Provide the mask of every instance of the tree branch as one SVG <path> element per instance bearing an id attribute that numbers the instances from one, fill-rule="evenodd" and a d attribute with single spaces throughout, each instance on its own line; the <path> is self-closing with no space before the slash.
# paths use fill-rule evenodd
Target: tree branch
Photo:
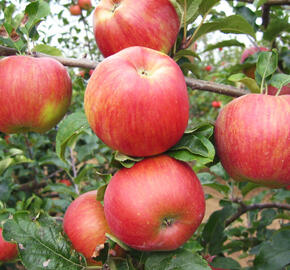
<path id="1" fill-rule="evenodd" d="M 275 208 L 279 209 L 286 210 L 290 211 L 290 206 L 289 204 L 275 203 L 265 203 L 248 205 L 244 204 L 241 200 L 232 200 L 235 202 L 240 204 L 240 206 L 237 211 L 237 212 L 225 221 L 225 227 L 229 226 L 232 223 L 239 218 L 244 214 L 249 211 L 251 211 L 259 209 L 264 209 Z"/>
<path id="2" fill-rule="evenodd" d="M 290 0 L 269 0 L 264 4 L 269 5 L 290 5 Z M 254 2 L 254 0 L 238 0 L 236 1 L 242 2 L 249 3 L 253 4 Z M 232 2 L 232 0 L 225 0 L 228 1 Z"/>
<path id="3" fill-rule="evenodd" d="M 193 78 L 185 77 L 185 80 L 188 87 L 194 90 L 198 90 L 214 92 L 216 93 L 234 97 L 238 97 L 247 94 L 248 92 L 232 86 L 220 84 L 212 82 L 195 79 Z M 78 67 L 92 69 L 96 68 L 98 62 L 93 61 L 86 59 L 80 59 L 68 58 L 56 56 L 50 56 L 42 53 L 34 52 L 31 56 L 38 57 L 49 57 L 54 59 L 66 66 L 73 67 Z M 0 56 L 5 56 L 16 55 L 18 52 L 14 49 L 5 47 L 0 45 Z"/>

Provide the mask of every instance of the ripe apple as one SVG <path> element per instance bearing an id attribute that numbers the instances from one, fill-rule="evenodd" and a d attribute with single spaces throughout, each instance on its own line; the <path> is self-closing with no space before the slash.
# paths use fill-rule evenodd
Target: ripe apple
<path id="1" fill-rule="evenodd" d="M 81 14 L 81 9 L 79 5 L 71 5 L 69 9 L 71 14 L 72 15 L 76 16 Z"/>
<path id="2" fill-rule="evenodd" d="M 94 69 L 90 69 L 89 72 L 89 76 L 93 76 L 92 75 L 94 71 Z"/>
<path id="3" fill-rule="evenodd" d="M 91 0 L 78 0 L 78 5 L 79 5 L 81 9 L 90 10 L 88 9 L 92 8 L 92 5 Z"/>
<path id="4" fill-rule="evenodd" d="M 205 210 L 205 201 L 202 187 L 196 175 L 188 164 L 184 162 L 178 161 L 166 155 L 147 158 L 137 163 L 130 169 L 124 168 L 118 171 L 111 179 L 106 190 L 104 200 L 104 207 L 105 215 L 111 230 L 115 236 L 128 245 L 135 249 L 146 251 L 158 250 L 163 251 L 176 249 L 185 243 L 193 234 L 200 224 L 203 218 Z"/>
<path id="5" fill-rule="evenodd" d="M 268 48 L 263 47 L 259 47 L 253 46 L 255 47 L 251 47 L 244 50 L 241 56 L 241 63 L 244 63 L 248 57 L 256 53 L 264 51 L 268 51 Z M 256 65 L 252 65 L 254 66 L 248 68 L 243 71 L 245 75 L 253 79 L 255 79 L 255 75 Z"/>
<path id="6" fill-rule="evenodd" d="M 18 254 L 17 245 L 14 243 L 8 242 L 3 239 L 2 232 L 2 228 L 0 228 L 0 262 L 9 261 L 13 260 L 17 255 Z"/>
<path id="7" fill-rule="evenodd" d="M 219 101 L 213 101 L 212 103 L 212 107 L 216 108 L 220 108 L 221 106 L 221 102 Z"/>
<path id="8" fill-rule="evenodd" d="M 58 183 L 61 183 L 69 187 L 70 186 L 73 184 L 67 179 L 62 179 L 58 181 L 60 182 Z"/>
<path id="9" fill-rule="evenodd" d="M 189 103 L 186 85 L 184 77 L 178 65 L 167 55 L 151 49 L 143 47 L 130 47 L 106 59 L 97 66 L 90 79 L 85 92 L 84 106 L 87 118 L 93 130 L 102 141 L 112 148 L 128 155 L 135 156 L 148 156 L 162 153 L 177 143 L 182 136 L 187 126 L 189 114 Z"/>
<path id="10" fill-rule="evenodd" d="M 286 85 L 282 87 L 282 88 L 279 95 L 290 95 L 290 83 Z M 268 92 L 266 92 L 270 95 L 276 95 L 276 94 L 278 90 L 277 88 L 271 85 L 268 86 Z"/>
<path id="11" fill-rule="evenodd" d="M 215 139 L 217 151 L 223 166 L 233 179 L 240 181 L 249 181 L 271 187 L 282 187 L 290 184 L 290 153 L 289 149 L 290 137 L 290 95 L 279 96 L 275 96 L 256 94 L 248 94 L 232 101 L 223 108 L 220 112 L 215 125 Z"/>
<path id="12" fill-rule="evenodd" d="M 206 71 L 210 72 L 212 70 L 212 66 L 211 65 L 207 65 L 205 68 Z"/>
<path id="13" fill-rule="evenodd" d="M 144 46 L 166 53 L 168 53 L 175 42 L 179 31 L 180 23 L 176 10 L 169 0 L 120 0 L 116 1 L 106 0 L 101 0 L 95 9 L 93 19 L 94 35 L 99 49 L 105 57 L 113 54 L 125 48 L 133 46 Z"/>
<path id="14" fill-rule="evenodd" d="M 42 133 L 47 131 L 54 127 L 63 117 L 67 111 L 70 104 L 72 91 L 71 80 L 66 69 L 60 63 L 53 59 L 49 58 L 35 58 L 27 56 L 10 56 L 0 60 L 0 131 L 7 133 L 17 133 L 33 131 Z"/>
<path id="15" fill-rule="evenodd" d="M 75 250 L 83 254 L 89 263 L 95 263 L 97 262 L 91 258 L 99 256 L 99 250 L 102 249 L 106 239 L 105 233 L 110 232 L 109 228 L 106 221 L 102 204 L 96 198 L 97 194 L 97 190 L 94 190 L 81 195 L 70 204 L 65 213 L 63 223 L 63 227 L 66 234 L 70 240 Z"/>

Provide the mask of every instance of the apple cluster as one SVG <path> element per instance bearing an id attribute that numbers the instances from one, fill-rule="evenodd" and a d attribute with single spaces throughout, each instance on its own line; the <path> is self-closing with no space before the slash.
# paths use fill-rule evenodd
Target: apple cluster
<path id="1" fill-rule="evenodd" d="M 205 210 L 205 200 L 202 186 L 193 170 L 187 163 L 175 159 L 163 153 L 179 141 L 187 127 L 189 115 L 189 102 L 185 80 L 181 69 L 167 54 L 176 40 L 180 25 L 179 18 L 170 0 L 140 0 L 137 6 L 133 0 L 114 1 L 102 0 L 96 8 L 94 14 L 94 30 L 96 41 L 100 50 L 106 58 L 97 67 L 92 74 L 85 92 L 84 105 L 86 115 L 91 128 L 100 139 L 113 149 L 123 154 L 145 158 L 130 168 L 121 168 L 110 180 L 104 195 L 104 207 L 96 198 L 97 190 L 80 195 L 67 209 L 64 219 L 64 230 L 72 243 L 73 247 L 87 258 L 88 263 L 93 263 L 92 258 L 98 259 L 99 252 L 104 246 L 106 240 L 105 233 L 110 233 L 132 248 L 144 251 L 163 251 L 177 249 L 191 237 L 202 221 Z"/>
<path id="2" fill-rule="evenodd" d="M 83 9 L 84 10 L 89 10 L 93 7 L 92 6 L 91 0 L 78 0 L 78 3 L 76 4 L 72 4 L 69 8 L 69 12 L 70 10 L 71 15 L 76 16 L 81 15 Z"/>

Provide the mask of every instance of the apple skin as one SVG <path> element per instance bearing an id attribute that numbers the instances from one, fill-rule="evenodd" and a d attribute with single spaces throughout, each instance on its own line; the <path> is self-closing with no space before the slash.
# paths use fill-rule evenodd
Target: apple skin
<path id="1" fill-rule="evenodd" d="M 269 49 L 265 47 L 259 47 L 253 46 L 255 47 L 251 47 L 244 50 L 241 56 L 241 63 L 243 63 L 245 62 L 247 58 L 256 53 L 264 51 L 269 51 Z M 256 65 L 253 65 L 253 66 L 243 70 L 244 74 L 249 77 L 253 79 L 255 79 L 255 75 Z"/>
<path id="2" fill-rule="evenodd" d="M 106 190 L 104 200 L 104 208 L 106 219 L 113 234 L 126 244 L 137 250 L 150 251 L 163 251 L 176 249 L 185 243 L 193 234 L 200 224 L 204 216 L 205 208 L 205 201 L 202 187 L 198 179 L 193 171 L 187 163 L 179 161 L 165 155 L 147 158 L 137 163 L 130 169 L 124 168 L 118 171 L 111 179 Z"/>
<path id="3" fill-rule="evenodd" d="M 290 143 L 290 95 L 279 96 L 275 96 L 256 94 L 248 94 L 232 101 L 221 110 L 216 121 L 215 128 L 215 139 L 217 152 L 222 164 L 231 177 L 237 181 L 249 181 L 270 187 L 282 187 L 290 184 L 290 151 L 289 147 Z"/>
<path id="4" fill-rule="evenodd" d="M 0 228 L 0 262 L 5 262 L 13 260 L 17 256 L 18 252 L 17 245 L 14 243 L 8 242 L 3 239 L 2 232 L 2 228 Z"/>
<path id="5" fill-rule="evenodd" d="M 102 247 L 106 240 L 105 234 L 110 232 L 107 222 L 105 218 L 104 211 L 102 204 L 97 199 L 97 190 L 93 191 L 87 192 L 81 195 L 70 204 L 66 211 L 64 216 L 63 225 L 64 231 L 70 240 L 75 250 L 83 254 L 89 263 L 98 263 L 91 257 L 97 257 L 99 252 L 95 253 L 97 247 Z"/>
<path id="6" fill-rule="evenodd" d="M 76 16 L 81 14 L 81 9 L 79 5 L 71 5 L 69 9 L 71 14 L 72 15 Z"/>
<path id="7" fill-rule="evenodd" d="M 189 104 L 187 90 L 185 80 L 181 70 L 175 62 L 168 56 L 162 53 L 143 47 L 130 47 L 106 59 L 97 66 L 90 79 L 85 92 L 84 104 L 86 115 L 91 127 L 98 137 L 106 144 L 112 148 L 128 155 L 140 157 L 154 155 L 164 152 L 177 143 L 182 136 L 187 126 L 189 114 Z"/>
<path id="8" fill-rule="evenodd" d="M 100 51 L 106 57 L 116 53 L 125 48 L 133 46 L 145 46 L 161 52 L 168 53 L 175 42 L 179 31 L 180 23 L 176 10 L 169 0 L 121 0 L 117 1 L 105 0 L 101 0 L 94 11 L 93 24 L 95 38 Z"/>
<path id="9" fill-rule="evenodd" d="M 88 9 L 92 8 L 92 5 L 91 0 L 78 0 L 78 5 L 79 5 L 81 9 L 90 10 Z"/>
<path id="10" fill-rule="evenodd" d="M 282 88 L 279 95 L 290 95 L 290 83 L 286 85 L 282 87 Z M 278 90 L 277 88 L 271 85 L 268 86 L 268 90 L 267 94 L 270 95 L 276 95 L 276 94 Z"/>
<path id="11" fill-rule="evenodd" d="M 63 117 L 67 111 L 71 101 L 72 89 L 71 80 L 65 67 L 55 60 L 50 58 L 35 58 L 27 56 L 10 56 L 0 60 L 0 131 L 7 133 L 17 133 L 33 131 L 42 133 L 47 131 L 54 127 Z"/>

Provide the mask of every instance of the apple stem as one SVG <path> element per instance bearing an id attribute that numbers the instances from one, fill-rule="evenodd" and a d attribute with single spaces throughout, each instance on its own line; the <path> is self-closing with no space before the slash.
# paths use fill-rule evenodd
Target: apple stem
<path id="1" fill-rule="evenodd" d="M 173 218 L 169 218 L 165 217 L 162 221 L 162 226 L 165 227 L 169 227 L 174 223 L 175 219 Z"/>

